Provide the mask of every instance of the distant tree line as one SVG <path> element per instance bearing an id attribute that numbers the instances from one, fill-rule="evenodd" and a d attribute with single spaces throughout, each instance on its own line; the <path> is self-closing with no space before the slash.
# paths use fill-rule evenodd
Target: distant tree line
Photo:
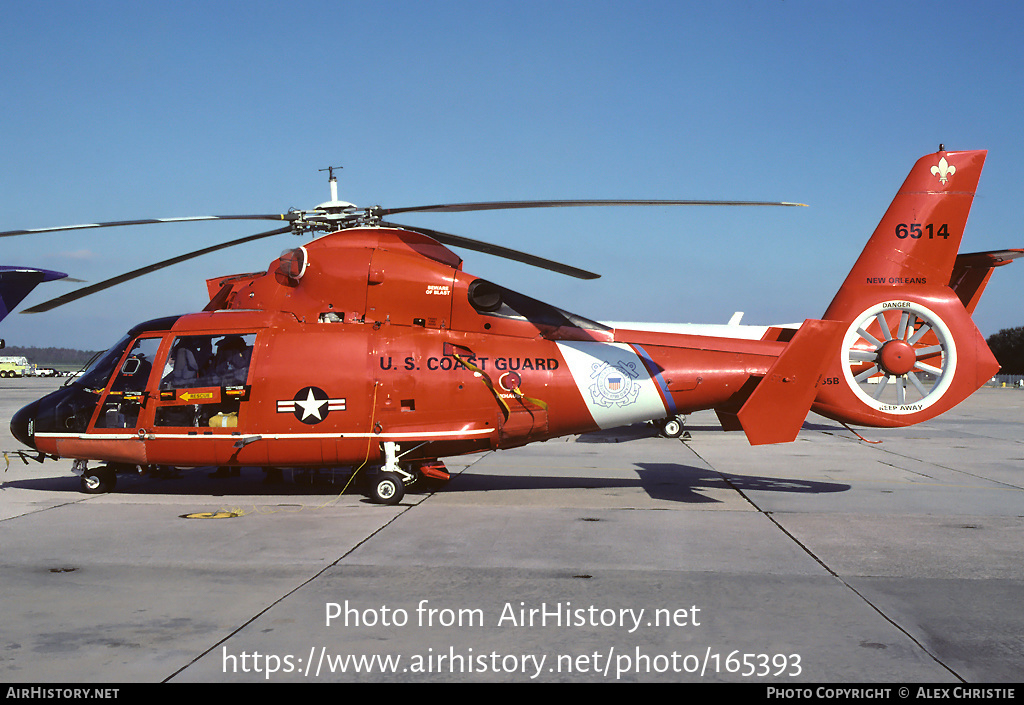
<path id="1" fill-rule="evenodd" d="M 8 346 L 0 350 L 0 356 L 25 356 L 29 362 L 42 366 L 56 366 L 81 367 L 94 356 L 96 352 L 52 347 L 28 347 Z"/>
<path id="2" fill-rule="evenodd" d="M 1024 374 L 1024 327 L 1017 327 L 1001 330 L 987 339 L 987 343 L 1001 366 L 1000 374 Z"/>

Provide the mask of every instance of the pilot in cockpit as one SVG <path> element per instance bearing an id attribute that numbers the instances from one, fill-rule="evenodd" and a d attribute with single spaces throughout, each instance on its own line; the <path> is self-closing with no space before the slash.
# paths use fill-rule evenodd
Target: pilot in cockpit
<path id="1" fill-rule="evenodd" d="M 246 381 L 252 350 L 240 335 L 230 335 L 224 337 L 218 344 L 213 366 L 213 373 L 218 380 L 217 385 L 222 386 L 231 386 L 244 385 Z"/>
<path id="2" fill-rule="evenodd" d="M 178 338 L 169 356 L 168 362 L 161 385 L 162 389 L 203 386 L 202 378 L 208 373 L 213 356 L 211 340 L 207 335 Z"/>

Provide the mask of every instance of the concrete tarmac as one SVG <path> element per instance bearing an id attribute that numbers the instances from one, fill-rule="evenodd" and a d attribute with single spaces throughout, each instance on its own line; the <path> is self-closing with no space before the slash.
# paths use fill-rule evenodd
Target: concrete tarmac
<path id="1" fill-rule="evenodd" d="M 785 685 L 807 683 L 1017 683 L 1024 667 L 1024 391 L 985 388 L 945 416 L 906 430 L 861 430 L 869 444 L 833 422 L 812 416 L 793 444 L 752 448 L 741 433 L 722 433 L 712 412 L 689 417 L 690 440 L 667 440 L 642 426 L 560 439 L 513 450 L 446 459 L 454 479 L 439 492 L 410 492 L 396 508 L 376 505 L 344 489 L 345 473 L 286 473 L 283 484 L 265 484 L 262 470 L 247 467 L 235 478 L 209 478 L 210 468 L 183 470 L 179 477 L 121 476 L 114 494 L 83 495 L 67 460 L 25 464 L 13 457 L 0 485 L 0 682 L 17 683 L 290 682 L 740 682 Z M 6 422 L 16 409 L 60 384 L 58 380 L 4 379 L 0 383 L 0 449 L 17 449 Z"/>

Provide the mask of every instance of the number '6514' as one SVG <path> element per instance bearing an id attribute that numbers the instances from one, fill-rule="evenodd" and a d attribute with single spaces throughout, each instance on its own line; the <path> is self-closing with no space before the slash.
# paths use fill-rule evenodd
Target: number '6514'
<path id="1" fill-rule="evenodd" d="M 940 224 L 937 229 L 932 223 L 923 224 L 915 223 L 908 224 L 901 223 L 896 226 L 895 231 L 896 236 L 901 239 L 911 238 L 912 239 L 920 239 L 923 237 L 927 239 L 933 239 L 937 237 L 945 239 L 949 237 L 948 224 Z"/>

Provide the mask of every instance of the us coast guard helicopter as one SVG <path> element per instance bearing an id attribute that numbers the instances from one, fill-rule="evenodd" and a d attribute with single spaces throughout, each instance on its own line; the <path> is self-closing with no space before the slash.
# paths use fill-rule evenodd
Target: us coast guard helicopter
<path id="1" fill-rule="evenodd" d="M 726 430 L 742 430 L 752 445 L 794 441 L 809 410 L 848 425 L 902 427 L 936 417 L 969 396 L 999 369 L 971 316 L 994 268 L 1023 255 L 1024 250 L 957 254 L 987 152 L 941 150 L 917 162 L 823 316 L 792 327 L 766 327 L 756 336 L 733 337 L 609 326 L 560 309 L 462 271 L 462 261 L 448 245 L 486 252 L 588 279 L 595 274 L 516 251 L 425 228 L 400 225 L 383 220 L 398 213 L 592 205 L 695 205 L 695 201 L 556 201 L 502 202 L 404 208 L 361 208 L 337 200 L 336 181 L 331 173 L 332 200 L 311 211 L 259 216 L 208 216 L 212 219 L 278 219 L 289 225 L 138 270 L 30 309 L 37 312 L 206 251 L 291 231 L 326 230 L 330 233 L 286 252 L 263 272 L 219 277 L 208 281 L 209 303 L 202 312 L 139 323 L 67 386 L 24 407 L 10 421 L 14 437 L 43 456 L 75 458 L 85 492 L 110 491 L 118 471 L 151 466 L 365 467 L 373 500 L 394 505 L 416 480 L 446 480 L 443 457 L 519 446 L 556 437 L 713 409 Z M 53 230 L 186 220 L 106 222 Z"/>

